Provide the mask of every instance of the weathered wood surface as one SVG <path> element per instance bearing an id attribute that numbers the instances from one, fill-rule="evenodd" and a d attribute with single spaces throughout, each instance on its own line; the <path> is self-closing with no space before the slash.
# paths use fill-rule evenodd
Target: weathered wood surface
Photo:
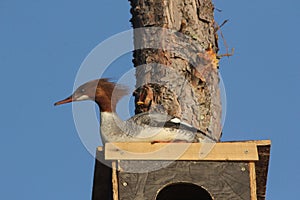
<path id="1" fill-rule="evenodd" d="M 113 200 L 118 200 L 119 192 L 118 194 L 119 189 L 117 173 L 117 163 L 118 162 L 114 161 L 112 163 L 112 186 Z"/>
<path id="2" fill-rule="evenodd" d="M 136 68 L 136 75 L 137 79 L 136 88 L 142 87 L 135 92 L 136 108 L 136 113 L 148 111 L 154 111 L 163 112 L 180 118 L 184 121 L 206 132 L 215 138 L 219 139 L 221 132 L 221 115 L 222 111 L 220 94 L 217 55 L 218 49 L 216 29 L 214 18 L 214 7 L 211 0 L 130 0 L 132 17 L 131 21 L 134 29 L 134 43 L 135 47 L 133 63 Z M 147 30 L 153 27 L 160 28 L 149 31 L 142 30 L 136 28 L 147 28 Z M 166 29 L 176 32 L 170 35 Z M 211 51 L 204 51 L 209 48 Z M 162 27 L 166 30 L 161 31 Z"/>
<path id="3" fill-rule="evenodd" d="M 157 143 L 153 144 L 149 143 L 106 143 L 105 148 L 105 159 L 110 160 L 217 160 L 221 161 L 222 160 L 253 161 L 258 160 L 257 148 L 255 143 L 242 142 L 230 143 L 222 142 L 220 143 Z"/>
<path id="4" fill-rule="evenodd" d="M 159 192 L 155 200 L 213 200 L 211 194 L 203 188 L 197 185 L 189 183 L 177 183 L 175 184 L 171 184 L 165 187 L 161 190 Z"/>
<path id="5" fill-rule="evenodd" d="M 266 198 L 266 189 L 268 173 L 269 163 L 270 155 L 271 143 L 269 140 L 269 144 L 266 143 L 262 144 L 258 144 L 257 148 L 258 148 L 259 161 L 257 162 L 255 162 L 256 176 L 257 188 L 257 199 L 260 200 L 265 200 Z"/>
<path id="6" fill-rule="evenodd" d="M 112 191 L 112 176 L 111 161 L 105 161 L 104 158 L 104 154 L 102 150 L 102 147 L 98 147 L 98 151 L 96 153 L 95 165 L 94 174 L 93 187 L 92 196 L 92 200 L 113 200 Z"/>
<path id="7" fill-rule="evenodd" d="M 271 145 L 271 141 L 269 140 L 254 140 L 252 141 L 246 141 L 244 142 L 254 143 L 257 145 L 259 160 L 260 161 L 255 162 L 256 179 L 256 183 L 257 187 L 256 188 L 257 200 L 265 200 L 266 198 L 266 189 L 268 173 L 270 156 Z M 235 141 L 231 142 L 234 143 Z"/>
<path id="8" fill-rule="evenodd" d="M 162 161 L 151 161 L 147 160 L 135 161 L 127 161 L 121 160 L 117 169 L 118 176 L 114 175 L 114 179 L 118 178 L 119 195 L 127 199 L 152 199 L 144 196 L 145 191 L 149 195 L 153 188 L 159 189 L 171 183 L 180 182 L 187 182 L 196 181 L 196 184 L 203 187 L 212 194 L 219 191 L 218 186 L 223 193 L 219 195 L 221 199 L 245 199 L 242 194 L 247 185 L 248 189 L 247 194 L 255 194 L 250 189 L 254 179 L 256 180 L 256 188 L 257 200 L 265 200 L 267 178 L 271 143 L 268 139 L 263 141 L 245 141 L 242 143 L 251 143 L 257 145 L 259 160 L 255 161 L 255 167 L 249 165 L 250 161 L 236 162 L 222 161 Z M 99 146 L 96 158 L 102 161 L 100 162 L 96 160 L 92 200 L 112 200 L 113 191 L 112 186 L 112 172 L 111 168 L 106 166 L 111 166 L 111 161 L 104 160 L 104 153 Z M 144 173 L 128 173 L 128 171 L 136 171 L 137 168 L 143 168 Z M 237 190 L 233 189 L 239 184 L 241 184 L 241 188 Z M 207 183 L 211 189 L 205 186 Z M 255 175 L 253 172 L 254 167 L 255 169 Z M 229 143 L 237 143 L 235 142 L 226 142 Z M 106 165 L 102 163 L 106 161 Z M 136 192 L 134 194 L 129 192 Z M 216 200 L 215 196 L 213 195 L 214 199 Z M 208 179 L 208 181 L 203 180 Z"/>
<path id="9" fill-rule="evenodd" d="M 120 172 L 118 173 L 119 181 L 119 200 L 151 200 L 155 199 L 157 192 L 166 186 L 172 183 L 179 183 L 183 182 L 196 184 L 206 189 L 212 195 L 214 200 L 250 200 L 250 185 L 249 168 L 248 163 L 242 162 L 218 162 L 196 161 L 176 161 L 167 167 L 147 173 L 134 173 Z M 120 161 L 120 166 L 129 165 L 135 165 L 138 161 Z"/>

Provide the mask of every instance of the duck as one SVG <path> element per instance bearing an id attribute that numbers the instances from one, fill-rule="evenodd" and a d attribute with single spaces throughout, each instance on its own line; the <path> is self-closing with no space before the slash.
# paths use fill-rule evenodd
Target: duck
<path id="1" fill-rule="evenodd" d="M 146 112 L 135 115 L 127 120 L 123 121 L 118 115 L 116 111 L 117 103 L 125 96 L 129 94 L 129 88 L 123 85 L 113 82 L 106 78 L 102 78 L 100 79 L 92 80 L 85 83 L 80 86 L 68 97 L 53 104 L 56 106 L 69 103 L 83 101 L 94 101 L 98 106 L 100 110 L 100 134 L 103 143 L 112 142 L 148 142 L 152 143 L 167 142 L 186 142 L 190 143 L 199 142 L 216 142 L 216 140 L 204 132 L 182 121 L 178 118 L 161 113 L 153 112 Z"/>

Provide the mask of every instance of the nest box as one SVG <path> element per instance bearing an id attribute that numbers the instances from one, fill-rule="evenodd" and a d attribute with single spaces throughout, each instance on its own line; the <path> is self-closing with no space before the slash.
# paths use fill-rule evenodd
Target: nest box
<path id="1" fill-rule="evenodd" d="M 97 150 L 97 157 L 95 167 L 94 182 L 92 200 L 228 200 L 265 200 L 266 185 L 271 143 L 268 139 L 262 141 L 222 142 L 213 144 L 187 143 L 158 143 L 154 144 L 146 143 L 107 143 L 104 148 L 100 146 Z"/>

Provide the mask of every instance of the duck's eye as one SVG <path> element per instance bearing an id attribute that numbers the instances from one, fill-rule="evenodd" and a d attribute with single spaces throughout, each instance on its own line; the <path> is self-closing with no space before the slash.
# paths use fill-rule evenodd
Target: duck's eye
<path id="1" fill-rule="evenodd" d="M 84 88 L 80 90 L 82 91 L 80 92 L 85 93 L 86 90 Z"/>

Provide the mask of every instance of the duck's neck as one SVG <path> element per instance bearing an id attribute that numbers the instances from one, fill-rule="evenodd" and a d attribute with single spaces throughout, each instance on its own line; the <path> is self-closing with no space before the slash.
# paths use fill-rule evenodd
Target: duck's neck
<path id="1" fill-rule="evenodd" d="M 107 98 L 103 98 L 100 100 L 96 100 L 96 102 L 101 112 L 114 113 L 116 113 L 116 103 L 112 103 L 112 101 Z"/>
<path id="2" fill-rule="evenodd" d="M 105 142 L 110 142 L 115 141 L 121 140 L 117 138 L 119 138 L 122 137 L 123 133 L 123 129 L 125 122 L 120 119 L 116 112 L 100 112 L 100 127 L 102 139 Z"/>

